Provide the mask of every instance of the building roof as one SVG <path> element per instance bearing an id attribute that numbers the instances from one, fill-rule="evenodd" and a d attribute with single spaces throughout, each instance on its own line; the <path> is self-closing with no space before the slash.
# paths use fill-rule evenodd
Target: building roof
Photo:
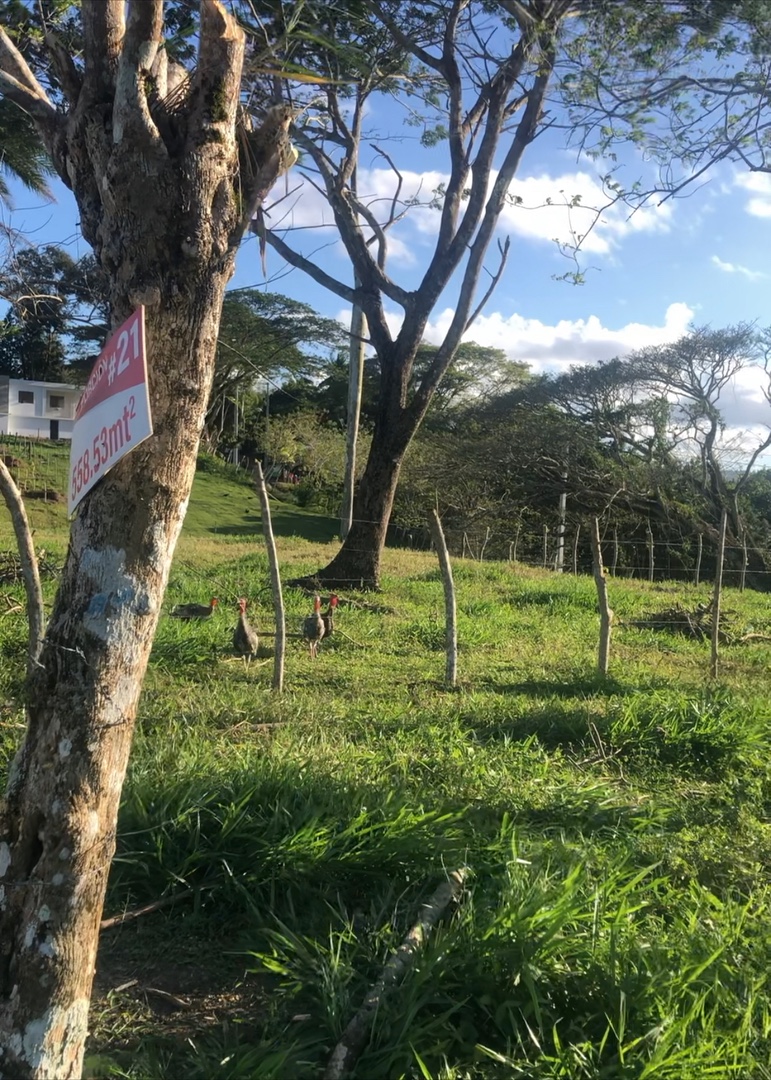
<path id="1" fill-rule="evenodd" d="M 13 382 L 35 387 L 43 387 L 52 389 L 72 391 L 80 393 L 85 386 L 69 383 L 53 382 L 49 382 L 41 380 L 30 380 L 22 379 L 11 376 L 0 375 L 0 382 L 5 383 Z"/>

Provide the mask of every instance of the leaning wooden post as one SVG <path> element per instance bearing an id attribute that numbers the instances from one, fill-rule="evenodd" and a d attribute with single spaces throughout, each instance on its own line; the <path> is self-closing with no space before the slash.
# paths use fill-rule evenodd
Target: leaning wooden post
<path id="1" fill-rule="evenodd" d="M 436 510 L 432 510 L 428 519 L 430 531 L 439 560 L 444 588 L 446 620 L 446 682 L 448 686 L 455 687 L 457 678 L 457 614 L 455 592 L 450 559 L 440 519 Z"/>
<path id="2" fill-rule="evenodd" d="M 519 521 L 516 529 L 514 542 L 513 547 L 512 561 L 516 562 L 517 558 L 518 543 L 522 526 L 521 521 Z"/>
<path id="3" fill-rule="evenodd" d="M 613 612 L 609 606 L 608 599 L 607 582 L 603 565 L 600 538 L 599 520 L 594 517 L 591 539 L 593 558 L 593 569 L 598 598 L 600 614 L 600 637 L 598 657 L 598 670 L 605 677 L 608 671 L 611 630 L 613 618 Z"/>
<path id="4" fill-rule="evenodd" d="M 702 559 L 703 539 L 702 534 L 698 533 L 697 550 L 697 556 L 695 570 L 694 582 L 695 586 L 698 586 L 700 582 L 700 572 Z"/>
<path id="5" fill-rule="evenodd" d="M 45 620 L 42 591 L 32 536 L 21 493 L 4 462 L 0 459 L 0 490 L 10 513 L 18 547 L 27 600 L 29 634 L 27 671 L 30 675 L 37 663 L 41 651 L 45 627 Z"/>
<path id="6" fill-rule="evenodd" d="M 255 466 L 257 481 L 257 490 L 260 501 L 263 533 L 266 545 L 268 558 L 274 606 L 276 630 L 272 688 L 280 692 L 283 690 L 284 665 L 286 637 L 285 613 L 276 547 L 272 526 L 268 495 L 260 462 L 256 461 Z"/>
<path id="7" fill-rule="evenodd" d="M 748 565 L 748 553 L 746 532 L 744 528 L 742 528 L 741 536 L 742 548 L 742 553 L 743 559 L 740 580 L 740 593 L 745 591 L 746 574 Z"/>
<path id="8" fill-rule="evenodd" d="M 653 534 L 649 521 L 646 526 L 646 530 L 648 557 L 649 562 L 648 569 L 648 578 L 649 582 L 653 582 L 654 578 L 654 541 Z"/>
<path id="9" fill-rule="evenodd" d="M 718 672 L 719 634 L 720 611 L 724 557 L 727 526 L 727 511 L 723 509 L 721 520 L 712 609 L 711 660 L 711 677 L 716 679 Z"/>

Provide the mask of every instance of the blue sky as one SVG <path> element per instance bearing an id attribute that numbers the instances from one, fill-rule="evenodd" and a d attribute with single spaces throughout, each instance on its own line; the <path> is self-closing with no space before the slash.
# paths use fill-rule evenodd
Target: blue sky
<path id="1" fill-rule="evenodd" d="M 558 251 L 553 238 L 568 239 L 571 227 L 583 232 L 587 218 L 560 205 L 526 210 L 551 198 L 555 204 L 580 193 L 585 205 L 599 205 L 599 166 L 564 148 L 557 133 L 547 133 L 529 147 L 513 190 L 526 204 L 506 211 L 498 235 L 511 235 L 512 246 L 506 275 L 467 338 L 504 349 L 513 358 L 530 362 L 536 371 L 559 370 L 574 362 L 593 362 L 681 336 L 690 322 L 718 327 L 744 320 L 771 323 L 767 299 L 771 277 L 767 253 L 771 239 L 771 177 L 724 165 L 714 169 L 683 197 L 658 205 L 654 201 L 633 216 L 623 205 L 608 210 L 589 236 L 579 260 L 587 278 L 580 287 L 553 279 L 573 267 Z M 306 252 L 315 251 L 326 269 L 347 283 L 352 279 L 349 265 L 334 229 L 317 227 L 332 216 L 298 168 L 290 175 L 288 199 L 283 179 L 273 191 L 273 199 L 282 199 L 269 220 L 291 230 L 286 240 Z M 75 256 L 88 250 L 78 231 L 76 208 L 71 194 L 60 182 L 52 183 L 56 202 L 45 204 L 12 184 L 15 209 L 1 217 L 35 244 L 61 243 Z M 422 149 L 415 129 L 401 126 L 375 103 L 368 122 L 395 133 L 387 149 L 404 175 L 405 194 L 430 192 L 447 172 L 445 148 Z M 390 275 L 409 288 L 419 281 L 431 251 L 437 212 L 418 207 L 393 232 L 388 266 Z M 275 251 L 267 250 L 268 288 L 310 303 L 323 314 L 348 319 L 345 304 L 298 270 L 289 270 Z M 724 405 L 732 426 L 764 423 L 771 410 L 758 391 L 758 379 L 746 374 Z M 388 166 L 374 151 L 364 149 L 359 174 L 359 193 L 374 198 L 389 198 L 395 182 Z M 242 246 L 232 287 L 264 284 L 257 243 L 253 237 Z M 452 313 L 451 289 L 435 309 L 427 337 L 437 342 Z M 621 181 L 630 182 L 650 169 L 641 156 L 630 153 L 622 161 Z"/>

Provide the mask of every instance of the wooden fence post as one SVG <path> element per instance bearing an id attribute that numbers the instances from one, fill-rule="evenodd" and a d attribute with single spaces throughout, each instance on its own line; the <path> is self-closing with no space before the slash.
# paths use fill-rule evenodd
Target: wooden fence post
<path id="1" fill-rule="evenodd" d="M 548 534 L 549 530 L 548 525 L 544 524 L 543 527 L 543 568 L 546 569 L 548 561 Z"/>
<path id="2" fill-rule="evenodd" d="M 695 586 L 698 586 L 700 582 L 700 573 L 702 558 L 703 538 L 701 533 L 698 534 L 697 549 L 697 557 L 696 561 L 694 582 Z"/>
<path id="3" fill-rule="evenodd" d="M 486 529 L 485 538 L 481 546 L 479 557 L 479 562 L 483 561 L 484 555 L 485 550 L 489 541 L 491 533 L 489 525 Z"/>
<path id="4" fill-rule="evenodd" d="M 577 575 L 578 571 L 578 550 L 580 531 L 580 524 L 577 524 L 574 538 L 573 551 L 573 576 Z"/>
<path id="5" fill-rule="evenodd" d="M 719 636 L 720 609 L 722 588 L 722 580 L 727 524 L 727 511 L 723 509 L 721 520 L 712 609 L 711 660 L 711 677 L 716 679 L 718 672 Z"/>
<path id="6" fill-rule="evenodd" d="M 600 538 L 599 520 L 594 517 L 591 539 L 593 558 L 593 569 L 598 598 L 600 614 L 600 638 L 598 654 L 598 670 L 603 676 L 607 675 L 609 663 L 611 629 L 613 620 L 613 612 L 609 605 L 608 599 L 607 582 L 603 565 Z"/>
<path id="7" fill-rule="evenodd" d="M 256 461 L 255 466 L 258 493 L 261 507 L 262 528 L 267 550 L 274 607 L 276 628 L 273 677 L 272 684 L 273 689 L 281 692 L 283 688 L 285 650 L 286 644 L 286 632 L 285 613 L 277 554 L 271 519 L 268 495 L 260 462 Z"/>
<path id="8" fill-rule="evenodd" d="M 457 615 L 454 585 L 449 554 L 439 516 L 435 509 L 429 513 L 428 523 L 437 553 L 440 565 L 444 589 L 446 624 L 446 669 L 445 678 L 448 686 L 455 687 L 457 678 Z"/>
<path id="9" fill-rule="evenodd" d="M 746 574 L 748 565 L 748 555 L 746 531 L 742 526 L 741 538 L 743 558 L 740 580 L 740 593 L 745 591 Z"/>

